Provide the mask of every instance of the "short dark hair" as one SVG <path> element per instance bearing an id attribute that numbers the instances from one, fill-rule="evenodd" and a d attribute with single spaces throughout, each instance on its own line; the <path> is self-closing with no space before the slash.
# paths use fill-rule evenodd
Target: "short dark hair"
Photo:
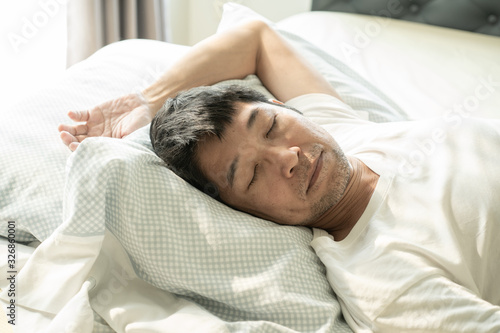
<path id="1" fill-rule="evenodd" d="M 169 98 L 158 112 L 152 121 L 150 129 L 150 136 L 152 145 L 155 152 L 166 164 L 168 168 L 195 187 L 217 199 L 220 200 L 218 189 L 214 184 L 210 183 L 200 168 L 197 158 L 198 141 L 208 136 L 215 136 L 222 140 L 226 127 L 232 122 L 236 109 L 235 104 L 239 102 L 251 103 L 256 102 L 270 103 L 265 95 L 255 90 L 239 85 L 231 85 L 226 87 L 211 86 L 197 87 L 180 93 L 174 98 Z"/>

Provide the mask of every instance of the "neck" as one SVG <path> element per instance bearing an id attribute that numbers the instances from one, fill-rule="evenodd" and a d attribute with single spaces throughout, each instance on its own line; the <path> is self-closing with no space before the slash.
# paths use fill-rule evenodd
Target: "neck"
<path id="1" fill-rule="evenodd" d="M 362 215 L 368 204 L 377 184 L 379 176 L 358 159 L 353 157 L 347 157 L 352 167 L 350 178 L 343 195 L 339 202 L 326 211 L 317 221 L 307 226 L 326 230 L 333 236 L 335 241 L 343 240 L 349 233 Z"/>

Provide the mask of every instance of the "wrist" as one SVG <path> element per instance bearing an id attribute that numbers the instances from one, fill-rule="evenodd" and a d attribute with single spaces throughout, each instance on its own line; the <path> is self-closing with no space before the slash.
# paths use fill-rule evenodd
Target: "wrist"
<path id="1" fill-rule="evenodd" d="M 154 117 L 158 111 L 163 105 L 164 102 L 167 97 L 164 97 L 157 93 L 156 93 L 148 88 L 144 90 L 137 93 L 137 94 L 148 108 L 148 110 L 150 113 L 152 117 Z"/>

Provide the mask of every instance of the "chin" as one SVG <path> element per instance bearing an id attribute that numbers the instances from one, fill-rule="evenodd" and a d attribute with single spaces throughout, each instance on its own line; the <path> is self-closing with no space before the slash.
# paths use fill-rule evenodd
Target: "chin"
<path id="1" fill-rule="evenodd" d="M 344 194 L 350 179 L 351 171 L 351 167 L 347 158 L 339 147 L 338 149 L 334 149 L 334 162 L 330 173 L 327 178 L 322 181 L 327 181 L 325 193 L 312 205 L 309 216 L 304 221 L 301 225 L 307 225 L 317 220 L 328 210 L 340 201 Z"/>

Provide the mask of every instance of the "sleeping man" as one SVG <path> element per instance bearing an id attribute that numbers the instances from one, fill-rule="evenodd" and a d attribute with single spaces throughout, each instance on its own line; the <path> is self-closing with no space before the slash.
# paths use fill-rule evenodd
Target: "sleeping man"
<path id="1" fill-rule="evenodd" d="M 123 137 L 151 122 L 150 135 L 155 151 L 173 171 L 196 187 L 232 207 L 281 224 L 311 226 L 314 236 L 311 245 L 326 267 L 328 280 L 339 298 L 347 321 L 355 331 L 373 331 L 500 332 L 500 291 L 497 280 L 500 270 L 500 178 L 497 171 L 500 160 L 500 123 L 495 120 L 468 119 L 459 123 L 440 118 L 421 121 L 386 123 L 372 123 L 342 101 L 332 86 L 274 31 L 264 23 L 253 21 L 208 39 L 192 48 L 166 71 L 160 79 L 140 94 L 131 94 L 102 104 L 88 111 L 70 112 L 69 116 L 80 125 L 60 125 L 61 139 L 74 151 L 85 137 L 98 136 Z M 251 89 L 235 86 L 219 88 L 209 86 L 223 80 L 245 77 L 254 73 L 279 101 L 269 100 Z"/>

